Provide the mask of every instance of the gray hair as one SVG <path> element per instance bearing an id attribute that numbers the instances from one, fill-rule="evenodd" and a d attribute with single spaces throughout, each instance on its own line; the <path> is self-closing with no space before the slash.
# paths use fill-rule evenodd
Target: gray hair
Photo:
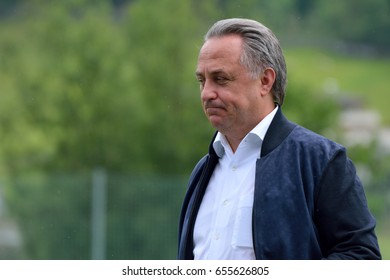
<path id="1" fill-rule="evenodd" d="M 218 21 L 211 27 L 205 36 L 205 41 L 213 37 L 218 37 L 231 34 L 235 34 L 240 35 L 243 39 L 243 52 L 241 56 L 241 62 L 249 71 L 253 79 L 258 78 L 266 68 L 272 68 L 276 74 L 276 78 L 271 91 L 275 102 L 281 106 L 284 100 L 285 92 L 287 81 L 287 72 L 285 60 L 278 40 L 271 30 L 257 21 L 246 19 L 233 18 Z"/>

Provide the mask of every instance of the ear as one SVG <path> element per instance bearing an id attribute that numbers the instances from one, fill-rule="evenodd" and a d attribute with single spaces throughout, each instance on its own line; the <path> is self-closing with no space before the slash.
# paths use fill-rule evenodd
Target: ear
<path id="1" fill-rule="evenodd" d="M 261 93 L 263 96 L 269 93 L 270 93 L 276 78 L 276 74 L 274 70 L 271 68 L 266 68 L 262 75 L 261 76 Z"/>

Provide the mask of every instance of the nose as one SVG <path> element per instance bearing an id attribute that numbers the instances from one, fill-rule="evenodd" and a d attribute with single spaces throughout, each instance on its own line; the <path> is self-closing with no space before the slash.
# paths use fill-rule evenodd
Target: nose
<path id="1" fill-rule="evenodd" d="M 201 84 L 201 98 L 203 102 L 210 100 L 216 99 L 218 95 L 215 87 L 210 81 L 206 80 L 202 86 Z"/>

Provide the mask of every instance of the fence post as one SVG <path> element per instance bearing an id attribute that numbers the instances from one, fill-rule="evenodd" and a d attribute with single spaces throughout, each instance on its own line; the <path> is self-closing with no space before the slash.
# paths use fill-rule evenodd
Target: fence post
<path id="1" fill-rule="evenodd" d="M 93 170 L 92 177 L 92 207 L 91 230 L 92 239 L 91 248 L 91 259 L 96 260 L 101 260 L 105 259 L 106 249 L 106 203 L 107 181 L 107 174 L 105 170 L 101 168 L 97 168 Z"/>

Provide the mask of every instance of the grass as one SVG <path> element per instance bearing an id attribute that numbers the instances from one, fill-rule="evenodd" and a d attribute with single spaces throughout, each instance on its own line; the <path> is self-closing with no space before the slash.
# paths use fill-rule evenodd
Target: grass
<path id="1" fill-rule="evenodd" d="M 289 83 L 303 85 L 308 88 L 314 93 L 319 92 L 324 92 L 325 88 L 332 91 L 359 98 L 368 108 L 376 110 L 381 114 L 383 123 L 389 126 L 390 122 L 390 110 L 388 110 L 388 105 L 390 101 L 390 58 L 365 58 L 354 56 L 349 56 L 313 49 L 296 49 L 292 48 L 284 51 L 288 70 Z"/>

